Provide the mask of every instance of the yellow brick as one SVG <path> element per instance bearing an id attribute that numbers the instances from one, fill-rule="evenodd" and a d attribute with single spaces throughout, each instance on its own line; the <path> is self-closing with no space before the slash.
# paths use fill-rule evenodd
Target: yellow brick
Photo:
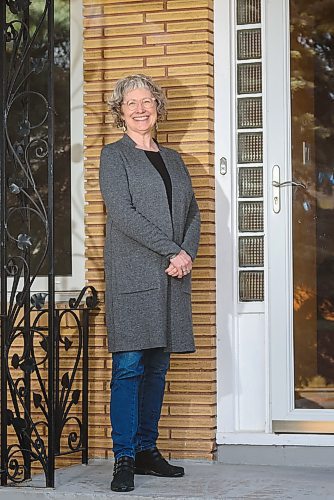
<path id="1" fill-rule="evenodd" d="M 212 15 L 208 10 L 194 9 L 189 9 L 185 10 L 179 10 L 175 12 L 168 12 L 150 13 L 146 15 L 146 21 L 149 22 L 169 21 L 188 20 L 192 20 L 198 18 L 205 19 Z"/>
<path id="2" fill-rule="evenodd" d="M 190 108 L 192 109 L 196 107 L 204 107 L 208 108 L 209 107 L 213 108 L 213 102 L 211 98 L 207 97 L 184 97 L 186 98 L 178 99 L 171 99 L 168 104 L 168 109 L 175 109 Z"/>
<path id="3" fill-rule="evenodd" d="M 199 119 L 203 118 L 204 119 L 213 118 L 213 111 L 209 109 L 201 108 L 196 109 L 174 110 L 169 111 L 168 114 L 167 118 L 168 120 L 179 119 L 188 119 L 186 120 L 193 119 Z"/>
<path id="4" fill-rule="evenodd" d="M 128 2 L 123 2 L 123 4 L 115 5 L 111 4 L 104 7 L 104 14 L 119 14 L 131 12 L 138 12 L 157 11 L 163 9 L 163 1 L 158 2 L 150 1 L 144 4 L 142 2 L 131 5 L 132 4 L 128 5 Z"/>
<path id="5" fill-rule="evenodd" d="M 168 0 L 167 4 L 167 8 L 168 10 L 177 9 L 189 8 L 189 0 Z M 201 8 L 203 7 L 207 7 L 211 9 L 212 9 L 212 0 L 196 0 L 196 1 L 191 7 Z M 195 9 L 194 12 L 196 12 Z"/>
<path id="6" fill-rule="evenodd" d="M 94 83 L 97 81 L 101 81 L 103 77 L 103 75 L 102 71 L 89 71 L 91 72 L 86 71 L 84 72 L 85 82 L 88 82 L 86 83 L 93 81 Z M 93 64 L 94 66 L 94 63 Z M 85 65 L 84 66 L 85 68 Z"/>
<path id="7" fill-rule="evenodd" d="M 209 73 L 209 69 L 207 65 L 181 65 L 179 66 L 174 66 L 168 67 L 168 75 L 173 76 L 182 76 L 182 77 L 186 75 L 200 75 L 207 74 Z"/>
<path id="8" fill-rule="evenodd" d="M 106 38 L 101 38 L 84 40 L 84 48 L 88 49 L 93 48 L 106 48 L 115 47 L 134 46 L 143 45 L 143 37 L 139 36 L 126 36 L 128 37 Z"/>
<path id="9" fill-rule="evenodd" d="M 119 69 L 120 68 L 124 68 L 143 67 L 143 58 L 131 58 L 121 59 L 121 58 L 116 60 L 118 61 L 112 60 L 102 60 L 98 62 L 85 62 L 85 70 L 96 70 L 100 69 L 105 70 L 115 68 Z"/>
<path id="10" fill-rule="evenodd" d="M 208 20 L 199 20 L 201 21 L 197 21 L 175 22 L 169 22 L 167 25 L 167 32 L 183 32 L 192 31 L 205 30 L 212 31 L 213 29 L 212 22 Z"/>
<path id="11" fill-rule="evenodd" d="M 190 393 L 204 393 L 208 394 L 211 393 L 215 393 L 215 386 L 209 382 L 205 382 L 197 381 L 195 382 L 170 382 L 169 386 L 171 394 L 173 392 L 181 393 L 185 392 Z"/>
<path id="12" fill-rule="evenodd" d="M 188 429 L 189 428 L 209 428 L 214 426 L 214 419 L 210 416 L 198 416 L 196 415 L 186 419 Z M 185 420 L 182 416 L 173 415 L 161 416 L 160 426 L 163 427 L 181 428 L 185 427 Z M 176 408 L 176 405 L 169 408 Z M 191 408 L 195 408 L 192 405 Z M 189 415 L 189 413 L 186 414 Z"/>
<path id="13" fill-rule="evenodd" d="M 101 4 L 105 1 L 103 0 L 82 0 L 83 2 L 84 10 L 84 14 L 85 14 L 87 7 L 88 6 L 97 4 Z"/>
<path id="14" fill-rule="evenodd" d="M 206 64 L 213 64 L 212 56 L 208 54 L 195 54 L 190 57 L 189 55 L 184 55 L 164 56 L 159 58 L 155 57 L 149 57 L 147 60 L 147 66 L 176 65 L 186 65 L 190 63 L 193 64 L 199 63 Z"/>
<path id="15" fill-rule="evenodd" d="M 195 43 L 191 44 L 187 43 L 189 44 L 177 44 L 171 45 L 167 47 L 167 54 L 174 54 L 199 53 L 208 53 L 213 54 L 213 44 L 209 43 Z M 192 61 L 192 56 L 191 59 Z"/>
<path id="16" fill-rule="evenodd" d="M 164 24 L 152 24 L 136 25 L 122 26 L 120 27 L 114 26 L 111 28 L 105 28 L 104 32 L 106 37 L 110 37 L 118 35 L 129 35 L 146 34 L 164 32 Z"/>
<path id="17" fill-rule="evenodd" d="M 109 81 L 110 80 L 115 80 L 115 81 L 119 79 L 137 71 L 138 67 L 133 67 L 131 72 L 129 67 L 127 70 L 117 71 L 119 70 L 108 71 L 104 72 L 104 79 Z M 165 76 L 165 69 L 163 68 L 155 68 L 151 67 L 153 68 L 145 68 L 145 74 L 154 78 L 155 77 L 161 77 Z M 112 91 L 112 87 L 110 83 L 109 82 L 109 87 Z M 143 72 L 142 66 L 140 66 L 140 71 Z"/>
<path id="18" fill-rule="evenodd" d="M 84 96 L 84 104 L 93 102 L 95 103 L 100 102 L 103 100 L 103 93 L 101 92 L 91 92 L 88 94 L 87 92 Z"/>
<path id="19" fill-rule="evenodd" d="M 167 451 L 180 450 L 192 450 L 196 451 L 201 450 L 208 451 L 212 450 L 212 443 L 207 441 L 203 441 L 187 439 L 178 440 L 174 439 L 170 440 L 170 439 L 167 440 L 159 439 L 159 447 L 162 451 L 167 450 Z"/>
<path id="20" fill-rule="evenodd" d="M 211 450 L 210 452 L 205 453 L 202 451 L 195 451 L 197 452 L 189 451 L 172 451 L 169 458 L 172 459 L 193 459 L 191 460 L 198 459 L 211 461 L 214 460 L 214 455 L 212 452 L 215 450 Z"/>
<path id="21" fill-rule="evenodd" d="M 101 102 L 103 103 L 98 103 L 90 104 L 86 106 L 86 110 L 87 114 L 90 113 L 95 113 L 93 114 L 100 113 L 104 113 L 108 112 L 109 108 L 107 103 L 105 102 Z"/>
<path id="22" fill-rule="evenodd" d="M 167 92 L 167 98 L 183 98 L 196 97 L 205 96 L 210 97 L 212 100 L 214 96 L 214 93 L 212 88 L 204 87 L 194 87 L 190 89 L 186 88 L 174 89 L 168 89 Z M 208 124 L 205 124 L 204 128 L 208 128 Z"/>
<path id="23" fill-rule="evenodd" d="M 203 142 L 207 142 L 212 139 L 211 135 L 209 131 L 204 132 L 200 131 L 202 132 L 186 132 L 182 134 L 178 133 L 168 133 L 168 142 L 171 143 L 177 143 L 191 141 L 198 142 L 202 141 Z"/>
<path id="24" fill-rule="evenodd" d="M 216 369 L 216 364 L 214 360 L 209 360 L 205 361 L 205 365 L 203 364 L 203 360 L 197 359 L 190 360 L 179 359 L 175 359 L 171 361 L 171 367 L 179 370 L 185 369 L 194 370 L 201 370 L 204 365 L 206 369 Z M 213 402 L 212 400 L 208 400 L 208 401 L 203 402 L 203 404 L 209 404 Z M 182 399 L 178 401 L 182 403 Z"/>
<path id="25" fill-rule="evenodd" d="M 103 5 L 108 4 L 112 4 L 116 3 L 117 4 L 122 3 L 121 0 L 83 0 L 83 4 L 85 5 L 96 4 L 101 4 Z M 139 1 L 137 0 L 126 0 L 126 3 L 137 2 Z M 143 0 L 142 3 L 143 3 L 150 0 Z"/>
<path id="26" fill-rule="evenodd" d="M 101 138 L 103 137 L 99 137 L 93 136 L 95 137 L 86 138 L 85 141 L 85 145 L 88 146 L 95 146 L 99 145 L 102 146 L 103 139 Z"/>
<path id="27" fill-rule="evenodd" d="M 199 374 L 198 372 L 180 371 L 170 370 L 167 375 L 167 381 L 197 381 L 199 380 L 205 382 L 209 382 L 214 383 L 216 376 L 216 372 L 212 371 L 207 370 L 207 371 L 202 370 Z"/>
<path id="28" fill-rule="evenodd" d="M 100 59 L 102 58 L 102 50 L 85 50 L 84 54 L 84 58 L 85 60 Z"/>
<path id="29" fill-rule="evenodd" d="M 168 132 L 181 131 L 179 135 L 182 137 L 182 130 L 185 134 L 189 129 L 189 131 L 193 131 L 206 129 L 206 121 L 194 121 L 187 123 L 184 122 L 176 119 L 177 120 L 173 121 L 172 120 L 159 123 L 159 132 L 161 131 Z"/>
<path id="30" fill-rule="evenodd" d="M 144 56 L 142 57 L 153 55 L 164 55 L 164 47 L 159 47 L 143 46 L 138 48 L 116 48 L 112 49 L 104 50 L 104 58 L 115 58 L 133 56 L 131 57 L 140 56 Z"/>
<path id="31" fill-rule="evenodd" d="M 84 28 L 100 26 L 102 27 L 106 26 L 110 26 L 129 25 L 133 23 L 143 23 L 143 14 L 125 15 L 103 16 L 88 18 L 84 18 Z"/>
<path id="32" fill-rule="evenodd" d="M 216 433 L 215 429 L 172 429 L 171 432 L 171 438 L 174 439 L 194 439 L 205 440 L 209 441 L 214 439 Z"/>
<path id="33" fill-rule="evenodd" d="M 211 33 L 203 31 L 199 31 L 198 33 L 190 32 L 192 33 L 179 33 L 181 34 L 173 33 L 167 33 L 163 35 L 150 35 L 146 37 L 146 42 L 148 45 L 152 44 L 156 45 L 161 44 L 169 44 L 167 48 L 171 47 L 175 44 L 179 42 L 184 42 L 184 45 L 191 45 L 191 43 L 196 41 L 198 42 L 205 41 L 209 42 L 213 42 Z"/>
<path id="34" fill-rule="evenodd" d="M 86 6 L 85 9 L 84 15 L 87 16 L 91 16 L 102 15 L 103 13 L 103 7 L 100 5 L 95 5 L 97 6 L 91 5 L 90 6 Z"/>
<path id="35" fill-rule="evenodd" d="M 216 414 L 216 409 L 215 405 L 199 405 L 186 406 L 180 405 L 170 405 L 170 416 L 179 416 L 184 417 L 189 415 L 194 416 L 204 416 L 207 420 L 210 416 L 211 420 L 205 421 L 206 423 L 205 427 L 209 427 L 210 425 L 214 425 L 215 421 L 212 419 Z"/>
<path id="36" fill-rule="evenodd" d="M 207 70 L 204 75 L 199 74 L 195 77 L 191 76 L 182 76 L 182 85 L 189 86 L 189 87 L 195 85 L 195 86 L 204 85 L 213 87 L 213 77 L 207 73 Z M 166 79 L 162 79 L 158 82 L 165 88 L 180 87 L 180 79 L 175 79 L 168 77 Z"/>
<path id="37" fill-rule="evenodd" d="M 87 147 L 85 150 L 85 158 L 95 157 L 99 157 L 101 152 L 101 147 L 96 148 L 94 147 Z M 86 118 L 88 118 L 87 116 Z"/>
<path id="38" fill-rule="evenodd" d="M 188 154 L 200 152 L 208 152 L 206 151 L 214 152 L 214 146 L 206 143 L 207 142 L 203 143 L 199 142 L 201 143 L 182 143 L 180 146 L 177 144 L 172 145 L 173 149 L 175 149 L 181 154 Z M 212 186 L 213 188 L 213 183 Z"/>
<path id="39" fill-rule="evenodd" d="M 84 92 L 97 91 L 103 91 L 103 92 L 107 91 L 111 91 L 110 84 L 109 82 L 106 82 L 99 80 L 92 82 L 85 82 L 84 85 Z"/>
<path id="40" fill-rule="evenodd" d="M 84 30 L 84 37 L 87 38 L 92 38 L 96 37 L 97 38 L 101 38 L 103 35 L 103 29 L 101 28 L 90 28 Z"/>

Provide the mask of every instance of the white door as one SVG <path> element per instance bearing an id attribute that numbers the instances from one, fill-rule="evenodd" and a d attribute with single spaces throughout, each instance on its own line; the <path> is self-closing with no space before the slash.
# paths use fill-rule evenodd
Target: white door
<path id="1" fill-rule="evenodd" d="M 268 192 L 267 221 L 268 274 L 267 278 L 268 306 L 267 310 L 271 375 L 271 409 L 272 428 L 274 432 L 307 432 L 326 433 L 334 431 L 334 8 L 332 3 L 325 0 L 312 1 L 298 0 L 266 0 L 265 5 L 264 40 L 265 53 L 264 64 L 265 76 L 264 137 Z"/>

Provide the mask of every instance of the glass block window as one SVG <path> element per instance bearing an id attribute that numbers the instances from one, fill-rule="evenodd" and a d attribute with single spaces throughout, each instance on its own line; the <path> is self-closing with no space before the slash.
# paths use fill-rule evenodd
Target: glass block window
<path id="1" fill-rule="evenodd" d="M 263 202 L 239 202 L 239 232 L 263 232 Z"/>
<path id="2" fill-rule="evenodd" d="M 237 72 L 237 94 L 243 94 L 258 93 L 262 92 L 262 63 L 244 63 L 238 65 Z"/>
<path id="3" fill-rule="evenodd" d="M 238 159 L 239 163 L 262 163 L 263 153 L 263 137 L 262 132 L 258 133 L 242 133 L 238 134 Z"/>
<path id="4" fill-rule="evenodd" d="M 240 300 L 245 302 L 256 301 L 264 301 L 264 271 L 241 271 L 239 274 L 239 296 Z"/>
<path id="5" fill-rule="evenodd" d="M 239 267 L 264 267 L 264 236 L 243 236 L 239 238 Z"/>
<path id="6" fill-rule="evenodd" d="M 244 98 L 238 99 L 238 110 L 237 114 L 238 118 L 238 128 L 242 129 L 245 128 L 262 128 L 262 100 L 260 96 L 255 98 Z"/>
<path id="7" fill-rule="evenodd" d="M 238 0 L 237 5 L 237 22 L 239 25 L 246 24 L 256 24 L 261 22 L 261 0 Z"/>
<path id="8" fill-rule="evenodd" d="M 240 198 L 254 198 L 263 196 L 263 171 L 262 167 L 243 167 L 239 169 L 238 179 L 239 195 Z"/>
<path id="9" fill-rule="evenodd" d="M 256 59 L 261 59 L 261 29 L 251 29 L 249 30 L 242 30 L 238 31 L 237 38 L 237 52 L 239 60 Z"/>
<path id="10" fill-rule="evenodd" d="M 263 151 L 263 117 L 262 94 L 261 0 L 236 0 L 237 7 L 236 16 L 237 21 L 236 30 L 236 100 L 235 107 L 236 122 L 235 139 L 237 150 L 237 167 L 235 171 L 237 176 L 238 250 L 239 288 L 239 302 L 264 301 L 264 224 Z"/>

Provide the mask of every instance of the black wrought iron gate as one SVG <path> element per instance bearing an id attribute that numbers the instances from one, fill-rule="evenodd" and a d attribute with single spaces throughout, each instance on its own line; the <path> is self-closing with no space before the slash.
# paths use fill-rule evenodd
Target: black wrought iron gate
<path id="1" fill-rule="evenodd" d="M 43 6 L 36 26 L 30 25 L 30 8 L 34 0 L 0 0 L 0 207 L 1 319 L 1 482 L 3 486 L 10 482 L 21 482 L 30 478 L 35 469 L 45 474 L 46 486 L 54 487 L 55 458 L 60 455 L 82 452 L 82 463 L 87 463 L 88 451 L 87 415 L 88 411 L 88 345 L 89 311 L 97 305 L 96 290 L 86 286 L 77 298 L 59 306 L 55 301 L 54 144 L 55 114 L 54 97 L 54 0 L 39 1 Z M 47 290 L 34 292 L 33 287 L 42 267 L 47 275 Z M 47 184 L 42 187 L 36 183 L 35 174 L 40 165 L 47 170 Z M 33 88 L 36 76 L 45 72 L 47 87 L 42 91 Z M 35 45 L 43 36 L 47 50 L 36 57 Z M 36 105 L 42 112 L 38 123 L 33 123 L 31 116 Z"/>

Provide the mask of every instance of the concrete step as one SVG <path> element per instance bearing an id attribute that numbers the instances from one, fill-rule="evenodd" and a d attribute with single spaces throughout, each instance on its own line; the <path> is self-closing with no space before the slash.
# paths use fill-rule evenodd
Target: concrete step
<path id="1" fill-rule="evenodd" d="M 123 499 L 128 498 L 132 500 L 147 499 L 162 500 L 171 499 L 186 500 L 245 499 L 279 500 L 288 499 L 298 500 L 307 497 L 311 500 L 322 499 L 334 499 L 334 476 L 332 468 L 235 465 L 225 465 L 221 463 L 214 463 L 195 461 L 177 461 L 173 462 L 185 466 L 186 474 L 183 478 L 160 478 L 149 476 L 135 476 L 135 491 L 128 493 L 114 493 L 110 491 L 110 483 L 113 465 L 109 460 L 94 460 L 87 466 L 80 465 L 58 470 L 56 474 L 56 489 L 38 488 L 43 485 L 42 478 L 36 478 L 27 485 L 0 488 L 0 498 L 10 500 L 96 500 Z"/>

